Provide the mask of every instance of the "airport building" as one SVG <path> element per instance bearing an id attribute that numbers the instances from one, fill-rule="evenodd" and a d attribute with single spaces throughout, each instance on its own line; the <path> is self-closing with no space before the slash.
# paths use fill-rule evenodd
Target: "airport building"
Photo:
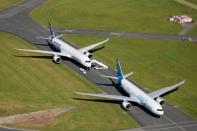
<path id="1" fill-rule="evenodd" d="M 173 16 L 168 19 L 172 22 L 181 23 L 179 24 L 187 23 L 191 23 L 192 22 L 192 18 L 186 15 L 183 15 L 179 16 Z"/>

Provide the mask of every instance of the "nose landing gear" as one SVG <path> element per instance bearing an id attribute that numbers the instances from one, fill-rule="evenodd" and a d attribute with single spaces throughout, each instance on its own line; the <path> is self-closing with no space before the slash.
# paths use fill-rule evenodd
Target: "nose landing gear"
<path id="1" fill-rule="evenodd" d="M 78 69 L 84 74 L 86 74 L 88 72 L 83 68 Z"/>

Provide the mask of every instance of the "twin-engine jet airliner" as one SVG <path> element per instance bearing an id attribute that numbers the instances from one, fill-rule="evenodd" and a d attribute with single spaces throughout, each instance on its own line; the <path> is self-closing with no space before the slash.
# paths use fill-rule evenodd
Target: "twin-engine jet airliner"
<path id="1" fill-rule="evenodd" d="M 76 49 L 71 46 L 68 44 L 59 39 L 62 35 L 55 36 L 55 32 L 52 29 L 51 23 L 49 21 L 49 29 L 51 36 L 47 38 L 41 37 L 42 38 L 48 40 L 49 44 L 51 44 L 54 48 L 58 50 L 58 52 L 52 51 L 37 50 L 25 49 L 18 49 L 16 50 L 24 51 L 33 52 L 49 54 L 53 55 L 53 60 L 54 62 L 60 64 L 62 60 L 61 57 L 67 57 L 73 59 L 79 63 L 84 66 L 88 69 L 95 63 L 99 65 L 104 68 L 108 68 L 107 66 L 102 63 L 97 61 L 98 60 L 91 59 L 92 54 L 89 51 L 98 46 L 108 41 L 110 39 L 103 40 L 105 41 L 99 42 L 97 43 L 80 49 Z"/>
<path id="2" fill-rule="evenodd" d="M 110 95 L 108 94 L 97 94 L 87 93 L 75 92 L 78 94 L 90 96 L 100 97 L 104 98 L 108 98 L 116 100 L 122 101 L 122 107 L 126 110 L 131 110 L 132 106 L 130 102 L 133 102 L 138 103 L 138 104 L 143 106 L 153 113 L 160 116 L 164 114 L 164 112 L 162 106 L 166 105 L 165 104 L 165 102 L 163 98 L 160 97 L 164 95 L 164 94 L 169 93 L 172 91 L 173 91 L 186 82 L 185 81 L 185 80 L 178 83 L 174 85 L 170 86 L 164 88 L 147 94 L 135 85 L 126 79 L 126 78 L 132 74 L 134 73 L 132 72 L 124 76 L 122 71 L 121 66 L 118 60 L 116 60 L 117 64 L 117 77 L 102 75 L 100 75 L 107 78 L 119 80 L 121 86 L 124 90 L 129 96 Z"/>

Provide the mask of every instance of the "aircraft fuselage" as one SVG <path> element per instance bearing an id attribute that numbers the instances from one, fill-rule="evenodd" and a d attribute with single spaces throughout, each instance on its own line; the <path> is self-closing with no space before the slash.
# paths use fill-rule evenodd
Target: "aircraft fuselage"
<path id="1" fill-rule="evenodd" d="M 147 108 L 147 109 L 155 114 L 159 115 L 159 116 L 164 114 L 162 107 L 162 106 L 153 99 L 147 94 L 140 89 L 135 85 L 126 79 L 122 79 L 124 80 L 121 80 L 121 85 L 124 90 L 130 95 L 128 96 L 134 96 L 139 99 L 140 103 L 139 104 Z"/>
<path id="2" fill-rule="evenodd" d="M 74 59 L 76 61 L 84 66 L 88 68 L 91 67 L 91 61 L 89 57 L 84 54 L 80 52 L 76 49 L 68 44 L 57 38 L 53 38 L 55 39 L 52 39 L 51 44 L 59 51 L 64 54 L 64 53 L 70 55 L 70 58 Z"/>

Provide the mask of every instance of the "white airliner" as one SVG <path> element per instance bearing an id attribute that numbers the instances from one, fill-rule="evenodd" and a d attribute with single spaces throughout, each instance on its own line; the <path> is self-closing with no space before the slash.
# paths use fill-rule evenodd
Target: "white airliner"
<path id="1" fill-rule="evenodd" d="M 67 57 L 73 59 L 84 66 L 88 69 L 95 63 L 96 63 L 101 66 L 105 68 L 109 68 L 107 66 L 102 63 L 97 61 L 98 60 L 93 60 L 91 59 L 92 55 L 89 51 L 98 46 L 108 41 L 110 39 L 103 40 L 105 41 L 99 42 L 97 43 L 80 49 L 76 49 L 71 46 L 58 38 L 62 36 L 62 35 L 55 36 L 55 34 L 53 30 L 52 29 L 51 23 L 49 21 L 49 29 L 51 36 L 47 38 L 39 37 L 47 40 L 54 48 L 58 50 L 58 52 L 52 51 L 37 50 L 25 49 L 16 49 L 18 50 L 31 52 L 35 52 L 49 54 L 53 55 L 53 60 L 54 62 L 60 64 L 62 60 L 61 57 Z"/>
<path id="2" fill-rule="evenodd" d="M 116 79 L 119 80 L 120 83 L 122 88 L 128 93 L 129 97 L 127 96 L 112 95 L 104 94 L 97 94 L 87 93 L 75 92 L 78 94 L 90 96 L 100 97 L 104 98 L 108 98 L 116 100 L 121 100 L 122 102 L 122 107 L 126 110 L 131 110 L 132 106 L 130 102 L 133 102 L 138 103 L 138 104 L 143 106 L 153 113 L 160 116 L 164 114 L 164 112 L 162 106 L 166 105 L 165 104 L 165 102 L 163 98 L 160 97 L 163 96 L 163 95 L 172 91 L 173 91 L 186 82 L 184 81 L 182 81 L 174 85 L 170 86 L 164 88 L 147 94 L 125 78 L 126 78 L 132 74 L 134 73 L 132 72 L 124 76 L 121 69 L 121 66 L 118 60 L 116 60 L 117 62 L 117 77 L 101 75 L 101 76 L 112 79 Z"/>

